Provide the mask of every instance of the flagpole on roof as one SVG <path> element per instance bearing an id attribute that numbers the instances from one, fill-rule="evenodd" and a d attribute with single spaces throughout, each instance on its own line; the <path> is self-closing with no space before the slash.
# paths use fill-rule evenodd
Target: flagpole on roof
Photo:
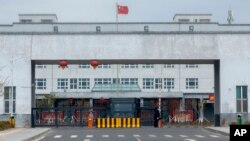
<path id="1" fill-rule="evenodd" d="M 116 1 L 116 30 L 118 33 L 118 3 Z"/>

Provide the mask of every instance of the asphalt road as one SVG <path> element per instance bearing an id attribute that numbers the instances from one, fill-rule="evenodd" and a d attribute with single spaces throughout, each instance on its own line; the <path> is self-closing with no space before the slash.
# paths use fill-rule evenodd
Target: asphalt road
<path id="1" fill-rule="evenodd" d="M 170 128 L 158 128 L 148 127 L 124 129 L 125 128 L 115 129 L 100 129 L 94 128 L 90 129 L 86 128 L 71 128 L 67 127 L 65 128 L 62 127 L 58 128 L 54 128 L 49 132 L 45 135 L 38 138 L 34 141 L 165 141 L 163 140 L 170 141 L 229 141 L 229 136 L 225 136 L 217 133 L 214 133 L 202 128 L 176 128 L 178 127 Z"/>

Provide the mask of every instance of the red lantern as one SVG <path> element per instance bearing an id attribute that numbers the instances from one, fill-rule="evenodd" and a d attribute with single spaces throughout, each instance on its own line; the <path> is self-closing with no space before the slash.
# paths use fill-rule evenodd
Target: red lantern
<path id="1" fill-rule="evenodd" d="M 99 61 L 97 60 L 93 60 L 90 62 L 91 66 L 95 69 L 99 64 Z"/>
<path id="2" fill-rule="evenodd" d="M 210 102 L 214 102 L 215 98 L 214 99 L 214 94 L 209 94 L 209 100 Z"/>
<path id="3" fill-rule="evenodd" d="M 67 68 L 68 62 L 65 60 L 61 60 L 59 63 L 60 66 L 63 70 L 66 66 Z"/>

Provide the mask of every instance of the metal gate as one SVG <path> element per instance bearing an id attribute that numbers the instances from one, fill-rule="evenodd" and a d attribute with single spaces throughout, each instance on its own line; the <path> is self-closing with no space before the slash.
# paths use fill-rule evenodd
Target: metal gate
<path id="1" fill-rule="evenodd" d="M 96 124 L 96 120 L 98 117 L 102 117 L 106 115 L 108 109 L 104 108 L 76 108 L 66 107 L 68 108 L 63 107 L 59 107 L 57 108 L 32 108 L 32 112 L 31 116 L 32 120 L 32 127 L 48 126 L 52 127 L 65 126 L 87 126 L 87 123 L 88 117 L 91 113 L 93 116 L 93 126 L 97 125 Z"/>

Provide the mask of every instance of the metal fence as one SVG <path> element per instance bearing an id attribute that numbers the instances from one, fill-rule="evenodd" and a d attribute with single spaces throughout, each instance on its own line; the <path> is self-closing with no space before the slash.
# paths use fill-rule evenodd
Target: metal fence
<path id="1" fill-rule="evenodd" d="M 96 119 L 100 117 L 106 117 L 107 113 L 107 109 L 105 107 L 103 108 L 78 108 L 72 107 L 74 108 L 69 107 L 65 108 L 66 107 L 60 107 L 58 108 L 32 108 L 32 112 L 31 116 L 32 120 L 32 127 L 47 126 L 52 126 L 56 127 L 61 126 L 87 126 L 87 120 L 89 115 L 92 115 L 93 119 L 93 126 L 97 125 L 96 124 Z"/>

